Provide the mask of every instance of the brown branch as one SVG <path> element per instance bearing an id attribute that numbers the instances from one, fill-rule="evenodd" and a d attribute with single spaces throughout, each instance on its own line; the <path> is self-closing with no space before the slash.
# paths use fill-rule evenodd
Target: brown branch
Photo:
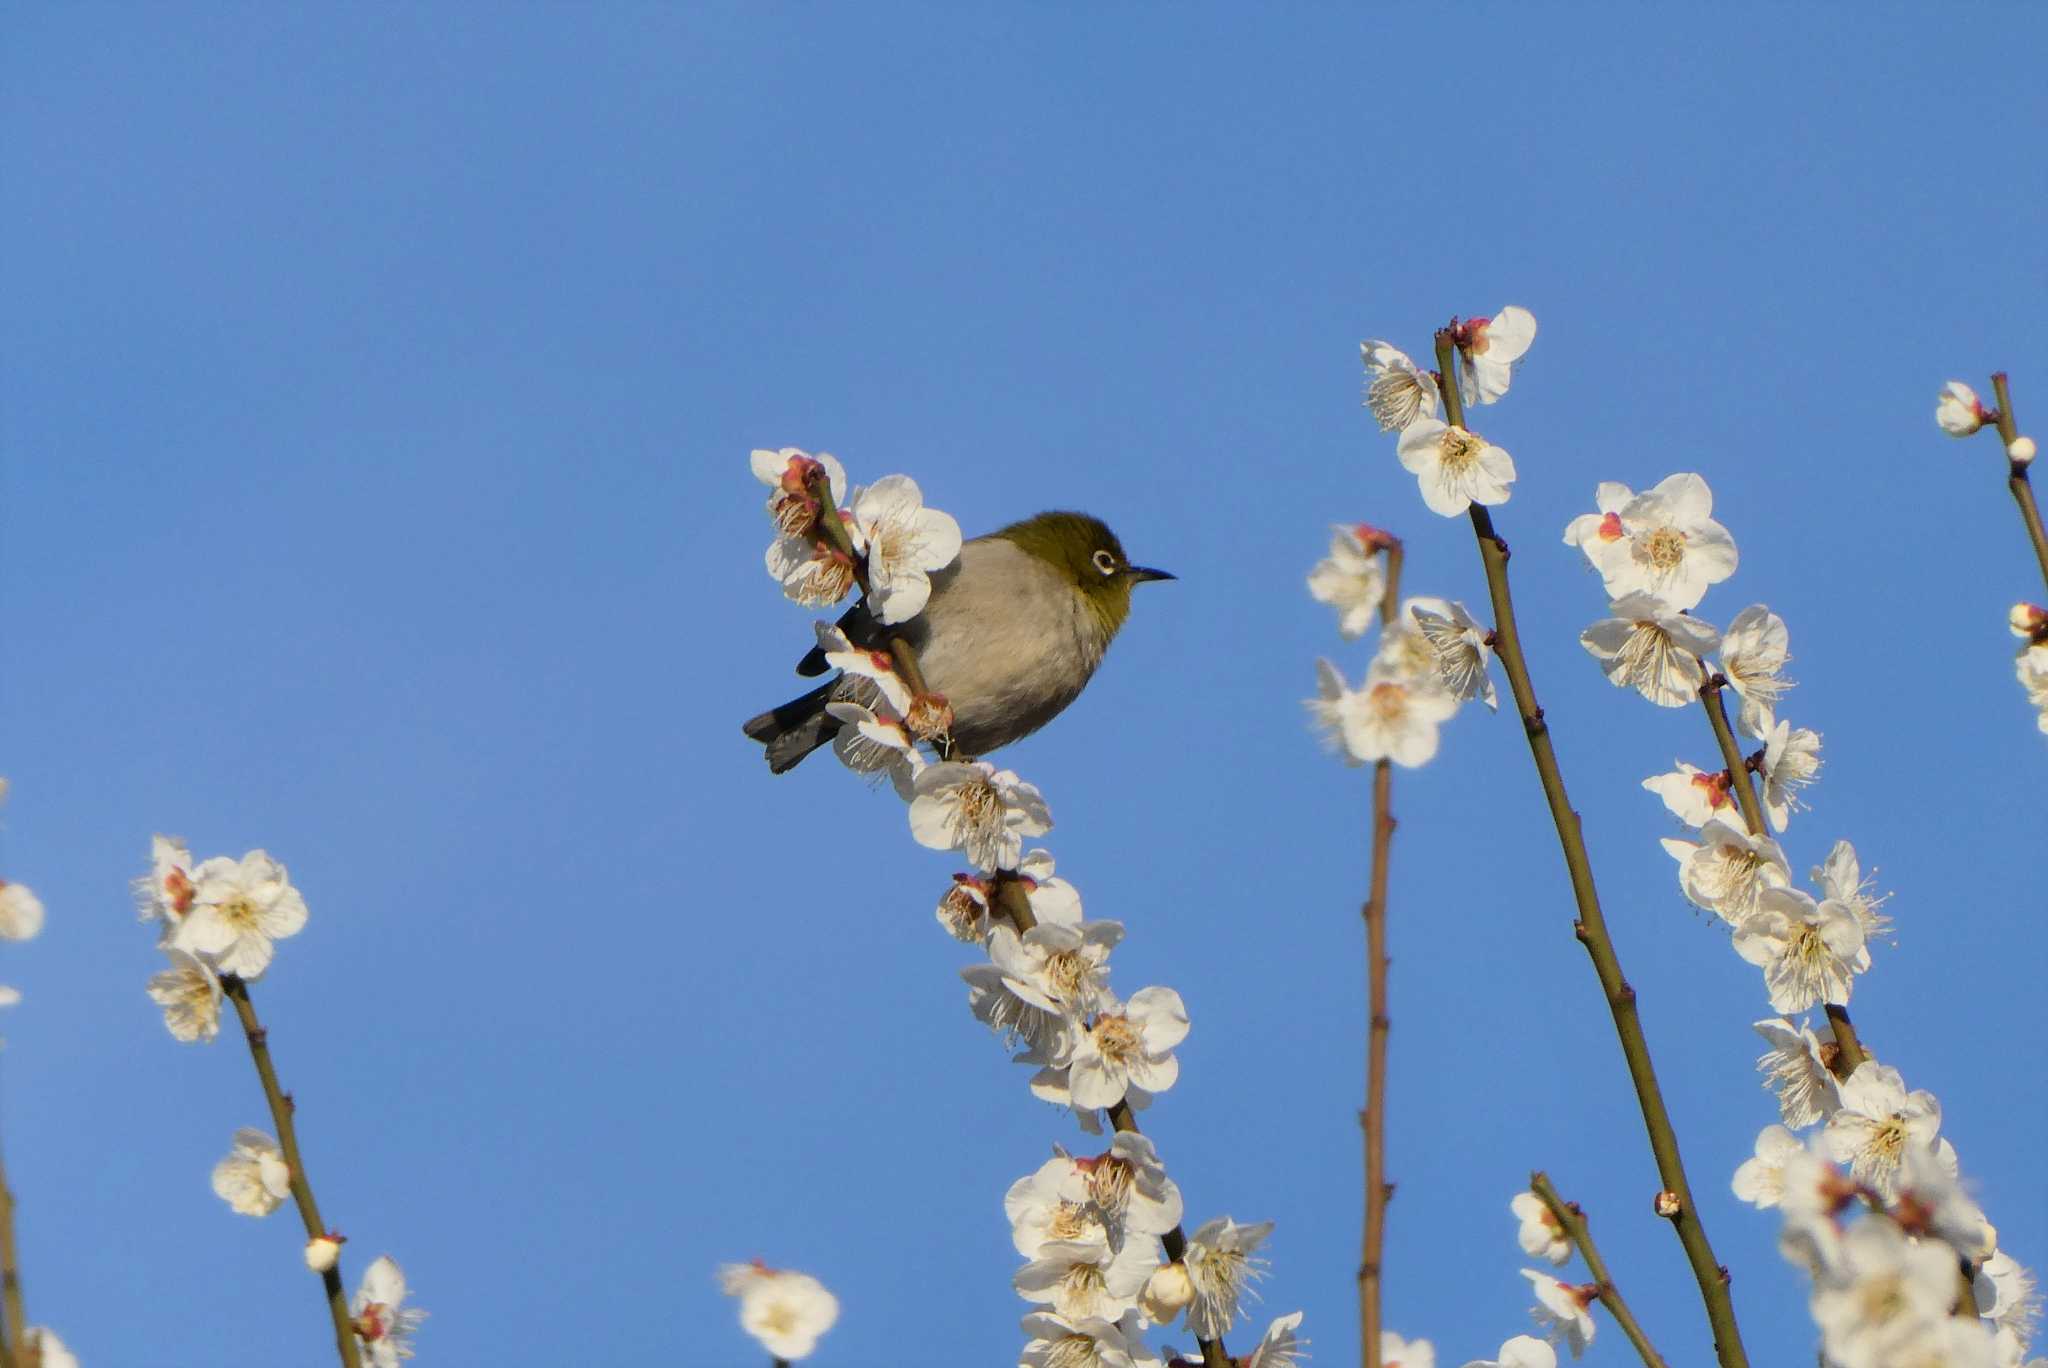
<path id="1" fill-rule="evenodd" d="M 1563 1201 L 1544 1172 L 1538 1171 L 1531 1174 L 1531 1191 L 1544 1203 L 1583 1258 L 1597 1288 L 1598 1296 L 1637 1351 L 1647 1368 L 1667 1368 L 1664 1360 L 1656 1351 L 1622 1297 L 1592 1239 L 1583 1211 L 1577 1204 Z"/>
<path id="2" fill-rule="evenodd" d="M 267 1032 L 256 1015 L 244 979 L 223 973 L 220 979 L 224 996 L 234 1004 L 277 1131 L 277 1136 L 289 1174 L 290 1189 L 310 1241 L 326 1234 L 299 1149 L 294 1120 L 295 1103 L 280 1088 L 267 1043 Z M 336 1333 L 338 1355 L 344 1368 L 362 1368 L 353 1324 L 338 1267 L 331 1267 L 320 1275 Z"/>
<path id="3" fill-rule="evenodd" d="M 1391 801 L 1392 763 L 1384 757 L 1375 763 L 1369 895 L 1361 910 L 1365 928 L 1369 1015 L 1365 1105 L 1360 1114 L 1364 1149 L 1364 1208 L 1360 1263 L 1357 1272 L 1362 1368 L 1381 1368 L 1382 1281 L 1386 1210 L 1394 1190 L 1385 1175 L 1385 1096 L 1390 1021 L 1387 984 L 1386 915 L 1391 843 L 1396 824 Z M 1383 632 L 1392 624 L 1398 611 L 1402 547 L 1397 539 L 1386 547 L 1386 583 L 1379 613 Z"/>
<path id="4" fill-rule="evenodd" d="M 2030 480 L 2030 463 L 2012 460 L 2008 454 L 2008 487 L 2018 506 L 2044 578 L 2044 584 L 2048 584 L 2048 532 L 2044 532 L 2043 522 L 2035 500 Z M 2012 408 L 2007 374 L 2001 371 L 1991 376 L 1996 404 L 1996 426 L 2001 440 L 2008 450 L 2019 435 Z"/>
<path id="5" fill-rule="evenodd" d="M 1571 807 L 1542 708 L 1538 704 L 1521 647 L 1507 571 L 1508 547 L 1494 530 L 1487 508 L 1474 503 L 1469 513 L 1486 576 L 1495 620 L 1495 650 L 1508 679 L 1561 846 L 1577 908 L 1576 934 L 1591 958 L 1628 1067 L 1664 1192 L 1669 1194 L 1668 1215 L 1693 1271 L 1712 1330 L 1720 1368 L 1746 1368 L 1747 1360 L 1728 1289 L 1729 1273 L 1717 1263 L 1691 1194 L 1675 1132 L 1659 1086 L 1637 1008 L 1636 992 L 1624 977 L 1602 911 L 1578 815 Z M 1463 411 L 1456 385 L 1454 343 L 1447 329 L 1435 338 L 1440 383 L 1449 422 L 1463 427 Z"/>
<path id="6" fill-rule="evenodd" d="M 0 1368 L 17 1368 L 24 1354 L 27 1328 L 15 1237 L 15 1200 L 3 1166 L 0 1164 L 0 1314 L 4 1314 L 4 1324 L 0 1324 Z"/>

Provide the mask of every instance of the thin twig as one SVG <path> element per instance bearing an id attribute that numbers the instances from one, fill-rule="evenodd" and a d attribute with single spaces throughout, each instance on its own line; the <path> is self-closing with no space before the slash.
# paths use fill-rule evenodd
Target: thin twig
<path id="1" fill-rule="evenodd" d="M 2044 528 L 2031 485 L 2028 462 L 2012 461 L 2009 454 L 2008 486 L 2019 508 L 2044 578 L 2044 584 L 2048 584 L 2048 533 Z M 2001 371 L 1991 377 L 1995 395 L 1997 431 L 2008 452 L 2019 434 L 2012 407 L 2007 374 Z"/>
<path id="2" fill-rule="evenodd" d="M 1733 789 L 1751 836 L 1764 835 L 1764 815 L 1751 773 L 1740 751 L 1727 717 L 1721 692 L 1726 684 L 1725 676 L 1710 672 L 1698 693 L 1727 767 Z M 1846 1080 L 1868 1057 L 1844 1004 L 1824 1004 L 1837 1049 L 1829 1067 L 1839 1080 Z"/>
<path id="3" fill-rule="evenodd" d="M 1665 1205 L 1699 1287 L 1721 1368 L 1746 1368 L 1747 1361 L 1728 1288 L 1729 1274 L 1716 1260 L 1690 1191 L 1675 1132 L 1659 1086 L 1637 1009 L 1636 994 L 1624 977 L 1602 912 L 1578 816 L 1571 806 L 1542 709 L 1538 703 L 1521 648 L 1507 572 L 1508 551 L 1484 506 L 1473 504 L 1470 515 L 1488 584 L 1495 621 L 1495 650 L 1508 679 L 1556 829 L 1572 886 L 1578 914 L 1575 930 L 1595 967 L 1628 1067 L 1663 1188 L 1670 1198 Z M 1462 427 L 1463 413 L 1455 378 L 1455 345 L 1447 330 L 1436 335 L 1436 357 L 1448 421 Z"/>
<path id="4" fill-rule="evenodd" d="M 1385 1096 L 1390 1021 L 1387 983 L 1386 918 L 1391 843 L 1396 824 L 1391 805 L 1392 763 L 1384 757 L 1375 763 L 1369 895 L 1361 910 L 1365 926 L 1369 1016 L 1365 1106 L 1360 1114 L 1364 1148 L 1364 1209 L 1360 1263 L 1357 1273 L 1362 1368 L 1381 1368 L 1382 1276 L 1386 1209 L 1395 1189 L 1385 1180 Z M 1386 581 L 1380 609 L 1382 632 L 1392 625 L 1398 610 L 1402 547 L 1396 539 L 1386 547 Z"/>
<path id="5" fill-rule="evenodd" d="M 0 1368 L 17 1368 L 24 1353 L 27 1328 L 15 1237 L 15 1201 L 3 1164 L 0 1164 L 0 1314 L 4 1314 L 4 1324 L 0 1324 Z"/>
<path id="6" fill-rule="evenodd" d="M 1647 1368 L 1666 1368 L 1665 1361 L 1653 1347 L 1620 1293 L 1593 1241 L 1583 1211 L 1577 1204 L 1563 1201 L 1543 1171 L 1531 1174 L 1531 1190 L 1548 1208 L 1581 1255 L 1594 1281 L 1598 1296 L 1637 1351 Z"/>
<path id="7" fill-rule="evenodd" d="M 261 1025 L 249 996 L 246 982 L 236 975 L 221 975 L 222 992 L 235 1006 L 270 1110 L 289 1175 L 290 1189 L 310 1240 L 326 1235 L 299 1148 L 294 1121 L 295 1103 L 280 1088 L 267 1043 L 267 1030 Z M 331 1267 L 320 1275 L 335 1329 L 338 1353 L 344 1368 L 362 1368 L 354 1330 L 338 1267 Z"/>

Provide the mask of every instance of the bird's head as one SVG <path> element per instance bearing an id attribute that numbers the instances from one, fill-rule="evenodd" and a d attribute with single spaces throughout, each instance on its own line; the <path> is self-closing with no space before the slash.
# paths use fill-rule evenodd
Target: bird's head
<path id="1" fill-rule="evenodd" d="M 1128 616 L 1132 589 L 1139 583 L 1177 578 L 1168 572 L 1130 564 L 1116 534 L 1102 521 L 1090 515 L 1068 511 L 1043 512 L 999 530 L 994 535 L 1009 541 L 1050 567 L 1080 593 L 1103 632 L 1104 643 L 1116 634 Z"/>

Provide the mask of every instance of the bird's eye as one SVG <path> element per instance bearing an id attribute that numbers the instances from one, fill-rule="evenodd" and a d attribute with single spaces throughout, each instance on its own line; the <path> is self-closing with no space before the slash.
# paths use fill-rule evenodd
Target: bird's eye
<path id="1" fill-rule="evenodd" d="M 1114 554 L 1105 549 L 1099 549 L 1093 553 L 1092 562 L 1099 572 L 1105 576 L 1113 575 L 1117 569 Z"/>

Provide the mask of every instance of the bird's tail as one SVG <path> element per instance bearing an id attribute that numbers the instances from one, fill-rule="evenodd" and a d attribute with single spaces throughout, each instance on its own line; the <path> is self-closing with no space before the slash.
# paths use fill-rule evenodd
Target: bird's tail
<path id="1" fill-rule="evenodd" d="M 831 742 L 843 725 L 825 709 L 839 680 L 834 679 L 797 698 L 748 720 L 742 727 L 745 735 L 764 744 L 771 772 L 779 774 L 793 767 L 814 750 Z"/>

